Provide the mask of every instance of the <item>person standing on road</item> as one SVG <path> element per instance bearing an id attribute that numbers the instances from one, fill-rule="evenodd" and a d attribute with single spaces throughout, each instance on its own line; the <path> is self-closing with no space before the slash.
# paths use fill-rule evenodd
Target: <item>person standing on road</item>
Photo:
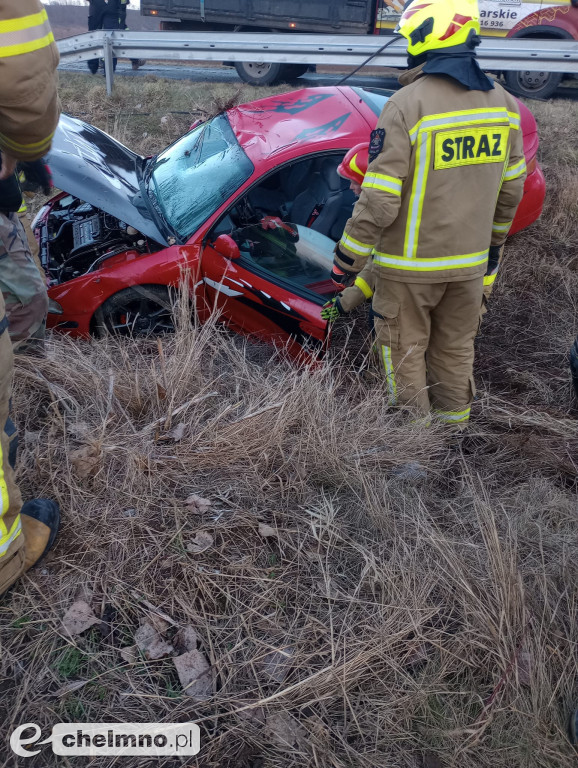
<path id="1" fill-rule="evenodd" d="M 119 0 L 89 0 L 88 27 L 88 31 L 121 29 L 120 22 L 120 9 Z M 99 66 L 99 58 L 87 60 L 88 68 L 92 74 L 97 74 Z M 113 58 L 113 70 L 116 70 L 117 58 Z"/>
<path id="2" fill-rule="evenodd" d="M 37 0 L 5 0 L 0 6 L 0 183 L 4 182 L 0 188 L 0 278 L 11 271 L 12 247 L 19 251 L 21 241 L 26 239 L 17 214 L 23 197 L 15 174 L 17 161 L 35 161 L 48 151 L 60 115 L 56 89 L 56 68 L 58 64 L 58 53 L 45 10 Z M 14 430 L 9 416 L 13 369 L 13 354 L 3 296 L 0 297 L 0 596 L 23 574 L 36 564 L 53 544 L 59 525 L 59 508 L 52 500 L 36 499 L 23 503 L 15 481 L 13 459 L 10 453 L 10 443 Z M 30 262 L 37 276 L 38 272 L 30 256 Z"/>
<path id="3" fill-rule="evenodd" d="M 375 275 L 373 310 L 378 351 L 382 360 L 390 403 L 409 406 L 429 420 L 430 414 L 443 423 L 460 428 L 466 427 L 475 390 L 473 380 L 474 340 L 478 329 L 484 279 L 489 264 L 493 265 L 506 238 L 522 194 L 526 172 L 519 112 L 516 100 L 481 71 L 474 56 L 480 33 L 478 0 L 414 0 L 402 14 L 397 30 L 408 40 L 408 71 L 399 76 L 403 88 L 389 99 L 370 138 L 369 165 L 360 196 L 335 252 L 335 266 L 343 272 L 342 283 L 349 284 L 372 256 Z"/>
<path id="4" fill-rule="evenodd" d="M 123 30 L 127 30 L 128 28 L 126 21 L 127 12 L 128 4 L 129 0 L 119 0 L 119 28 Z M 133 71 L 137 70 L 147 62 L 141 59 L 130 59 Z"/>

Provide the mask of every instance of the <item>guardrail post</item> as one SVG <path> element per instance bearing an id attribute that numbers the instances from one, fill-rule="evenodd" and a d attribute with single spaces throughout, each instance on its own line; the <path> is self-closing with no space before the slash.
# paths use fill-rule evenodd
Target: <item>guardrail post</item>
<path id="1" fill-rule="evenodd" d="M 107 95 L 111 96 L 113 88 L 114 73 L 113 54 L 113 48 L 111 36 L 108 34 L 104 36 L 103 45 L 104 57 L 103 55 L 105 74 Z"/>

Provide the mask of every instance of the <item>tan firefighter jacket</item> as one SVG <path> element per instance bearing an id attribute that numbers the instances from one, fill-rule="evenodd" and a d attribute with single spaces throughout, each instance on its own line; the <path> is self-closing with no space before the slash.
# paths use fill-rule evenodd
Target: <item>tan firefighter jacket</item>
<path id="1" fill-rule="evenodd" d="M 383 110 L 370 144 L 370 162 L 361 193 L 339 244 L 335 263 L 342 269 L 359 272 L 371 255 L 378 275 L 405 282 L 440 282 L 470 279 L 485 274 L 489 246 L 503 244 L 522 196 L 526 170 L 519 110 L 515 99 L 498 84 L 490 91 L 467 90 L 450 78 L 422 74 L 420 67 L 403 74 L 399 81 L 408 84 L 390 98 Z"/>
<path id="2" fill-rule="evenodd" d="M 0 4 L 0 150 L 19 160 L 37 160 L 48 151 L 53 134 L 58 122 L 59 106 L 56 91 L 56 68 L 60 59 L 45 9 L 38 0 L 3 0 Z"/>

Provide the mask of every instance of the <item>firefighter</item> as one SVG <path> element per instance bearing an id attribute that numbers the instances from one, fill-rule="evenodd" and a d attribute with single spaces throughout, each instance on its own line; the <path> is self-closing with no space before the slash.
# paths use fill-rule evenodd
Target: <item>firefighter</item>
<path id="1" fill-rule="evenodd" d="M 346 288 L 334 298 L 324 304 L 321 313 L 321 317 L 330 322 L 351 311 L 364 302 L 372 298 L 374 290 L 373 267 L 372 263 L 369 259 L 364 268 L 355 278 L 353 285 Z M 356 196 L 360 195 L 364 178 L 367 171 L 369 143 L 361 143 L 349 150 L 337 168 L 337 172 L 341 177 L 350 181 L 350 187 Z M 343 279 L 343 271 L 334 265 L 332 272 L 332 276 L 338 287 Z"/>
<path id="2" fill-rule="evenodd" d="M 382 361 L 390 404 L 408 405 L 429 418 L 430 410 L 443 424 L 466 427 L 475 390 L 473 380 L 474 339 L 477 332 L 486 271 L 496 263 L 521 198 L 526 171 L 519 111 L 515 99 L 481 71 L 474 56 L 480 33 L 478 0 L 419 0 L 406 7 L 397 29 L 408 41 L 408 70 L 399 77 L 403 88 L 389 99 L 370 138 L 369 163 L 361 194 L 335 252 L 335 266 L 344 272 L 342 284 L 349 284 L 372 257 L 376 286 L 372 302 L 378 349 Z"/>
<path id="3" fill-rule="evenodd" d="M 0 7 L 0 182 L 4 182 L 0 188 L 0 275 L 3 275 L 12 254 L 11 248 L 20 248 L 19 241 L 24 236 L 17 214 L 22 198 L 15 171 L 17 161 L 37 160 L 48 151 L 53 133 L 58 123 L 59 108 L 56 90 L 56 67 L 58 63 L 58 53 L 45 11 L 38 0 L 5 0 Z M 0 295 L 0 443 L 0 595 L 4 593 L 22 574 L 36 564 L 54 542 L 59 527 L 59 508 L 49 499 L 34 499 L 23 504 L 16 482 L 8 444 L 13 430 L 8 414 L 12 385 L 13 355 L 3 299 Z"/>
<path id="4" fill-rule="evenodd" d="M 120 20 L 120 11 L 119 0 L 89 0 L 88 27 L 88 31 L 121 29 Z M 96 58 L 87 61 L 88 68 L 92 74 L 97 74 L 100 60 Z M 116 71 L 117 62 L 117 58 L 113 58 L 113 71 Z"/>

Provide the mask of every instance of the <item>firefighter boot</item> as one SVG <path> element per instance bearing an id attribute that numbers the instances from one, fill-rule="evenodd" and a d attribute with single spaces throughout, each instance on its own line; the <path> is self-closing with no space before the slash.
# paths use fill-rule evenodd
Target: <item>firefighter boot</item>
<path id="1" fill-rule="evenodd" d="M 28 501 L 21 508 L 21 520 L 25 543 L 25 556 L 24 571 L 27 571 L 37 564 L 52 547 L 57 535 L 60 522 L 60 512 L 59 507 L 53 500 L 41 498 Z"/>

